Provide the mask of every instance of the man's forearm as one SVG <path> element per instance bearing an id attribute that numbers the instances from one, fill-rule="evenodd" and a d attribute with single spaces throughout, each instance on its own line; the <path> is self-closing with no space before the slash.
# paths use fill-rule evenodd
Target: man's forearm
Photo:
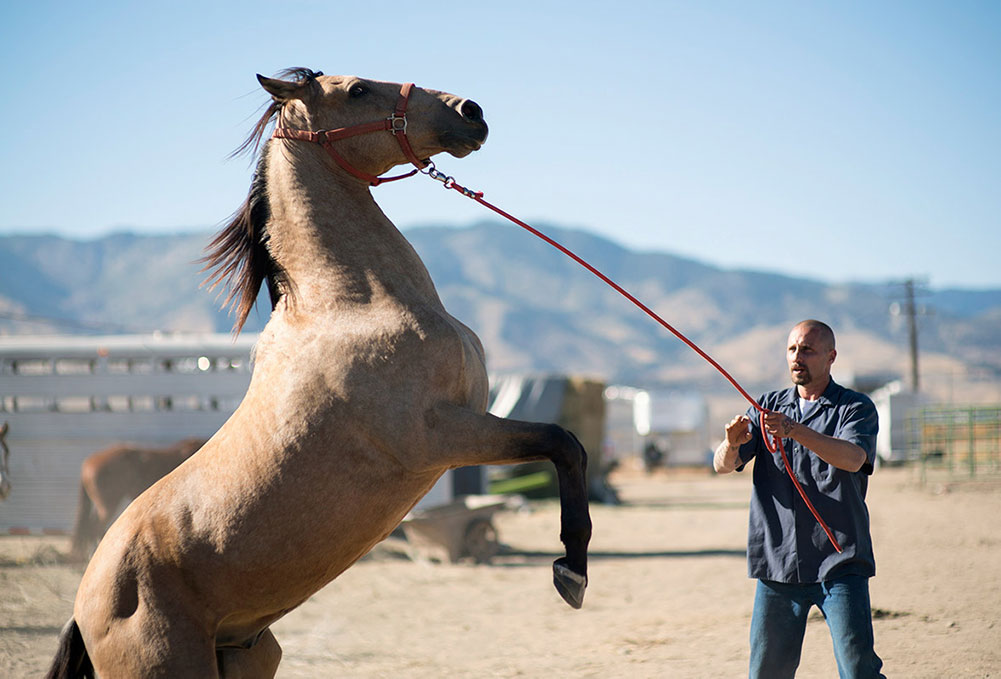
<path id="1" fill-rule="evenodd" d="M 792 439 L 811 451 L 824 461 L 837 468 L 852 472 L 860 470 L 867 460 L 865 451 L 857 445 L 849 441 L 829 436 L 816 431 L 781 413 L 772 412 L 765 414 L 765 429 L 769 435 Z"/>
<path id="2" fill-rule="evenodd" d="M 717 446 L 714 456 L 713 463 L 714 469 L 717 473 L 724 474 L 732 472 L 736 469 L 739 459 L 739 446 L 732 446 L 726 438 Z"/>
<path id="3" fill-rule="evenodd" d="M 867 458 L 864 450 L 855 444 L 845 440 L 828 436 L 815 431 L 798 422 L 792 430 L 790 437 L 814 453 L 823 460 L 834 467 L 852 472 L 858 471 L 865 463 Z"/>

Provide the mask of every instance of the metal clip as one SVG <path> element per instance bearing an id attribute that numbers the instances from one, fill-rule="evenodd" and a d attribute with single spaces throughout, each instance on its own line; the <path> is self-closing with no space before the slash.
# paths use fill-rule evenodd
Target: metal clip
<path id="1" fill-rule="evenodd" d="M 425 173 L 431 178 L 441 182 L 447 185 L 447 183 L 450 178 L 445 174 L 439 171 L 436 168 L 432 167 Z"/>
<path id="2" fill-rule="evenodd" d="M 443 183 L 444 188 L 455 190 L 470 198 L 479 198 L 483 196 L 483 192 L 475 191 L 469 189 L 457 183 L 453 177 L 437 170 L 433 162 L 429 160 L 427 166 L 419 172 L 425 174 L 431 178 Z"/>

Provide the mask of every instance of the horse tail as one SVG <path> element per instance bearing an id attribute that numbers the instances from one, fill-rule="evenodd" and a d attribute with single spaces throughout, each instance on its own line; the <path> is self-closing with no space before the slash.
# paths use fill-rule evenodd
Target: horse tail
<path id="1" fill-rule="evenodd" d="M 57 652 L 45 679 L 95 679 L 94 670 L 85 646 L 78 626 L 74 618 L 70 618 L 60 633 Z"/>
<path id="2" fill-rule="evenodd" d="M 81 480 L 76 521 L 72 536 L 71 555 L 85 560 L 89 556 L 88 552 L 92 539 L 94 516 L 94 509 L 93 504 L 84 482 Z"/>

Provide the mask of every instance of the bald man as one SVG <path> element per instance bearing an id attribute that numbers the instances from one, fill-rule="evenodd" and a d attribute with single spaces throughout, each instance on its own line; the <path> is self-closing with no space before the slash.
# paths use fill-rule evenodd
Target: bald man
<path id="1" fill-rule="evenodd" d="M 874 405 L 867 396 L 842 387 L 831 378 L 831 368 L 837 356 L 834 333 L 826 323 L 808 319 L 796 325 L 789 334 L 786 356 L 793 387 L 764 394 L 758 402 L 767 412 L 763 424 L 765 432 L 784 446 L 789 463 L 803 490 L 843 549 L 839 553 L 794 487 L 780 453 L 767 450 L 755 407 L 734 418 L 725 426 L 725 437 L 714 453 L 714 468 L 718 474 L 740 471 L 755 457 L 747 554 L 749 577 L 758 579 L 750 632 L 750 678 L 772 679 L 796 676 L 809 609 L 815 604 L 826 617 L 841 678 L 881 677 L 882 662 L 874 650 L 868 580 L 876 573 L 865 498 L 868 479 L 873 470 L 878 419 Z"/>

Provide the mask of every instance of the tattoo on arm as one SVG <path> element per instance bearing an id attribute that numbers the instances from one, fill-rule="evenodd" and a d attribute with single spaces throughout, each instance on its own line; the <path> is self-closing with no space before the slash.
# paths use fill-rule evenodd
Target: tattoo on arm
<path id="1" fill-rule="evenodd" d="M 793 428 L 794 428 L 795 424 L 789 417 L 784 417 L 782 423 L 782 428 L 785 435 L 789 435 Z"/>
<path id="2" fill-rule="evenodd" d="M 736 456 L 732 463 L 728 465 L 726 461 L 727 456 L 731 449 L 728 440 L 724 438 L 720 445 L 716 449 L 714 457 L 714 466 L 717 472 L 723 471 L 724 472 L 734 471 L 739 464 L 739 456 Z"/>

